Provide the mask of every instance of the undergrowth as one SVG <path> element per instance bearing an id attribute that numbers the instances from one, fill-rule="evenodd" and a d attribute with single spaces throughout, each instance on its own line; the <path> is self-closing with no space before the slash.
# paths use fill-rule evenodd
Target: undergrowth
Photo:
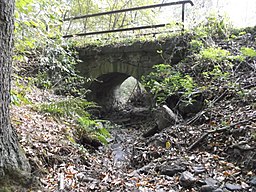
<path id="1" fill-rule="evenodd" d="M 163 104 L 168 96 L 174 94 L 178 93 L 178 92 L 183 94 L 183 99 L 189 102 L 191 101 L 191 97 L 190 96 L 194 90 L 196 86 L 196 85 L 192 78 L 188 75 L 183 74 L 175 69 L 169 65 L 165 64 L 158 64 L 160 65 L 155 65 L 152 70 L 155 70 L 148 75 L 142 77 L 142 82 L 145 88 L 151 91 L 151 92 L 154 96 L 155 99 L 158 104 Z"/>
<path id="2" fill-rule="evenodd" d="M 247 31 L 239 30 L 233 30 L 229 22 L 226 18 L 210 16 L 205 24 L 203 23 L 192 30 L 186 31 L 190 36 L 190 40 L 188 50 L 184 59 L 177 64 L 166 63 L 155 65 L 151 73 L 142 78 L 143 85 L 150 91 L 154 98 L 156 104 L 165 104 L 170 96 L 174 95 L 179 96 L 180 101 L 186 101 L 188 104 L 193 102 L 193 93 L 201 92 L 204 96 L 205 104 L 210 105 L 222 94 L 224 94 L 223 91 L 233 94 L 245 101 L 246 93 L 250 94 L 250 90 L 244 89 L 236 82 L 235 78 L 237 69 L 243 67 L 248 67 L 248 62 L 256 58 L 256 51 L 254 46 L 242 45 L 235 47 L 222 46 L 222 44 L 235 40 L 246 38 Z"/>
<path id="3" fill-rule="evenodd" d="M 40 1 L 28 0 L 30 1 L 17 0 L 15 3 L 16 7 L 15 14 L 15 43 L 14 50 L 15 54 L 13 58 L 14 62 L 13 67 L 15 73 L 28 77 L 32 77 L 35 85 L 42 89 L 51 89 L 55 91 L 55 93 L 63 95 L 72 95 L 81 97 L 84 96 L 86 91 L 83 86 L 86 80 L 87 79 L 79 75 L 75 68 L 76 64 L 81 61 L 78 60 L 76 50 L 71 42 L 62 38 L 63 34 L 62 27 L 63 11 L 69 7 L 66 1 Z"/>
<path id="4" fill-rule="evenodd" d="M 110 126 L 106 121 L 97 120 L 93 119 L 91 115 L 87 110 L 99 108 L 95 103 L 87 101 L 88 100 L 77 98 L 67 98 L 67 99 L 55 102 L 41 104 L 36 106 L 36 110 L 49 114 L 58 118 L 61 120 L 66 119 L 63 121 L 74 124 L 74 130 L 70 130 L 74 133 L 74 140 L 72 136 L 68 135 L 68 137 L 71 141 L 76 142 L 80 141 L 84 136 L 88 136 L 93 137 L 97 139 L 104 144 L 108 143 L 107 139 L 111 136 L 108 130 Z"/>

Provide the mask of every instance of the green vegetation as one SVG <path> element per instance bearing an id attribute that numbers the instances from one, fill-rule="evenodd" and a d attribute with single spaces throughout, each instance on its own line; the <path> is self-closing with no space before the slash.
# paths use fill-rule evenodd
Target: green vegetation
<path id="1" fill-rule="evenodd" d="M 202 39 L 203 38 L 209 38 L 209 37 L 214 39 L 221 38 L 219 39 L 227 38 L 230 34 L 232 27 L 230 21 L 226 17 L 214 14 L 212 14 L 207 17 L 207 21 L 198 25 L 194 30 L 194 35 L 198 38 Z"/>
<path id="2" fill-rule="evenodd" d="M 38 105 L 36 110 L 38 110 L 47 114 L 49 114 L 59 118 L 61 120 L 65 119 L 65 122 L 73 124 L 75 124 L 75 126 L 74 126 L 76 130 L 72 130 L 76 133 L 75 136 L 75 140 L 69 135 L 70 136 L 68 136 L 71 141 L 79 141 L 80 139 L 86 135 L 97 138 L 99 140 L 103 143 L 106 144 L 108 143 L 106 139 L 110 137 L 110 134 L 107 129 L 108 128 L 103 127 L 103 123 L 101 121 L 92 119 L 90 114 L 87 112 L 90 108 L 91 109 L 99 108 L 95 103 L 89 102 L 83 99 L 75 98 L 68 98 L 66 99 L 61 101 L 49 103 Z"/>
<path id="3" fill-rule="evenodd" d="M 83 84 L 85 83 L 85 78 L 81 77 L 75 70 L 75 66 L 78 61 L 75 57 L 76 52 L 68 45 L 60 43 L 59 45 L 56 41 L 52 41 L 45 49 L 39 59 L 40 61 L 38 68 L 38 72 L 35 78 L 35 83 L 38 87 L 43 88 L 50 89 L 54 89 L 56 94 L 69 95 L 82 96 L 85 91 L 83 88 Z"/>
<path id="4" fill-rule="evenodd" d="M 86 112 L 86 109 L 93 108 L 97 107 L 94 103 L 86 101 L 87 100 L 76 98 L 69 98 L 61 101 L 44 104 L 42 104 L 39 106 L 38 107 L 40 111 L 51 114 L 58 117 L 69 117 L 73 118 L 82 116 L 84 117 L 88 117 L 90 116 L 88 112 Z"/>
<path id="5" fill-rule="evenodd" d="M 229 48 L 225 49 L 220 47 L 216 43 L 215 39 L 225 42 L 231 38 L 241 38 L 245 33 L 232 30 L 230 23 L 225 17 L 218 17 L 211 15 L 207 20 L 207 22 L 201 24 L 192 30 L 188 30 L 187 33 L 190 37 L 188 52 L 185 59 L 184 59 L 175 65 L 165 64 L 160 64 L 153 67 L 153 72 L 143 78 L 143 84 L 153 95 L 156 103 L 165 103 L 167 98 L 172 95 L 180 95 L 180 100 L 185 101 L 190 101 L 187 103 L 191 103 L 193 93 L 200 92 L 208 92 L 208 97 L 214 93 L 209 93 L 210 92 L 225 89 L 240 97 L 245 98 L 244 91 L 250 93 L 247 91 L 241 89 L 233 80 L 235 73 L 234 63 L 238 63 L 243 64 L 246 60 L 255 58 L 256 50 L 252 47 L 240 47 L 236 54 Z"/>
<path id="6" fill-rule="evenodd" d="M 208 47 L 210 48 L 206 48 L 200 51 L 201 52 L 197 55 L 202 58 L 200 59 L 207 60 L 213 62 L 220 62 L 228 59 L 229 54 L 230 55 L 229 51 L 225 50 L 224 50 L 220 48 Z"/>
<path id="7" fill-rule="evenodd" d="M 85 78 L 81 77 L 75 70 L 75 66 L 79 61 L 77 58 L 77 54 L 71 43 L 62 38 L 64 32 L 62 26 L 62 20 L 69 7 L 66 1 L 52 0 L 54 1 L 44 0 L 37 1 L 33 0 L 16 0 L 15 25 L 15 42 L 14 71 L 16 74 L 13 79 L 15 82 L 15 90 L 11 90 L 11 98 L 12 104 L 20 106 L 21 105 L 32 104 L 26 95 L 31 89 L 31 87 L 36 86 L 42 89 L 53 89 L 55 93 L 67 96 L 75 96 L 76 98 L 71 97 L 64 100 L 38 105 L 35 109 L 59 118 L 65 118 L 69 119 L 69 123 L 75 123 L 79 129 L 83 126 L 84 131 L 83 134 L 87 134 L 94 135 L 98 134 L 101 140 L 105 135 L 96 129 L 92 131 L 87 127 L 80 125 L 79 120 L 82 118 L 92 124 L 96 123 L 86 110 L 92 107 L 96 108 L 96 105 L 83 99 L 86 95 L 87 90 L 84 89 Z M 82 131 L 75 136 L 77 140 L 82 137 Z M 23 74 L 25 70 L 26 75 Z"/>
<path id="8" fill-rule="evenodd" d="M 202 191 L 213 188 L 217 190 L 253 190 L 251 179 L 255 178 L 255 147 L 256 138 L 254 113 L 256 109 L 255 94 L 256 27 L 251 29 L 233 29 L 227 18 L 212 14 L 192 29 L 181 30 L 184 26 L 180 22 L 181 12 L 169 13 L 162 23 L 169 22 L 165 28 L 106 34 L 96 36 L 76 37 L 64 40 L 63 35 L 124 28 L 146 25 L 160 24 L 158 17 L 164 8 L 152 9 L 66 21 L 65 18 L 94 13 L 167 2 L 158 0 L 16 0 L 13 68 L 11 98 L 7 93 L 5 99 L 11 102 L 11 116 L 12 126 L 16 128 L 19 142 L 31 165 L 31 175 L 37 177 L 30 181 L 15 169 L 5 169 L 11 173 L 0 181 L 0 191 L 37 191 L 36 188 L 20 189 L 15 182 L 36 185 L 38 180 L 42 187 L 39 191 L 151 191 L 157 190 L 190 191 Z M 80 46 L 86 46 L 98 52 L 100 46 L 112 47 L 133 45 L 143 49 L 150 40 L 156 43 L 161 62 L 154 66 L 149 74 L 129 82 L 115 93 L 120 100 L 108 98 L 108 94 L 91 94 L 113 105 L 107 109 L 87 100 L 87 91 L 85 84 L 90 80 L 80 76 L 76 66 L 80 61 L 76 50 Z M 139 70 L 140 66 L 145 66 L 143 61 L 152 60 L 148 54 L 142 54 L 141 58 L 136 54 L 126 71 L 130 71 L 136 76 L 149 69 Z M 173 176 L 168 170 L 168 164 L 170 160 L 182 168 Z M 213 1 L 197 0 L 194 7 L 201 3 L 202 7 L 214 3 Z M 217 182 L 216 186 L 201 185 L 209 179 Z M 186 4 L 186 20 L 190 14 L 197 16 Z M 103 77 L 106 88 L 111 81 L 107 75 Z M 100 120 L 100 118 L 111 118 L 120 125 L 116 125 L 107 120 Z M 93 153 L 89 153 L 102 145 L 109 145 Z M 143 63 L 135 66 L 133 61 L 137 58 Z M 12 129 L 8 129 L 15 137 L 9 136 L 15 142 L 16 134 Z M 16 147 L 15 150 L 5 150 L 11 153 L 19 151 Z M 120 67 L 112 66 L 110 70 L 118 70 Z M 173 8 L 179 10 L 182 6 L 178 5 Z M 128 47 L 123 56 L 132 49 Z M 182 169 L 188 167 L 194 168 L 185 171 Z M 131 102 L 125 105 L 124 99 Z M 22 162 L 20 158 L 13 162 Z M 153 98 L 148 98 L 147 91 Z M 161 30 L 165 32 L 156 35 Z M 199 22 L 195 20 L 191 25 Z M 174 43 L 168 47 L 169 42 Z M 172 177 L 174 182 L 169 182 Z M 114 77 L 114 72 L 110 77 Z"/>
<path id="9" fill-rule="evenodd" d="M 30 104 L 30 102 L 28 98 L 26 97 L 26 93 L 22 91 L 20 92 L 15 90 L 11 90 L 11 103 L 15 105 L 20 106 L 22 104 Z"/>
<path id="10" fill-rule="evenodd" d="M 253 48 L 243 47 L 242 46 L 240 50 L 242 54 L 242 56 L 252 58 L 256 57 L 256 50 Z"/>
<path id="11" fill-rule="evenodd" d="M 44 48 L 48 44 L 50 39 L 53 39 L 57 37 L 61 37 L 61 27 L 62 23 L 61 21 L 65 10 L 67 5 L 64 1 L 59 1 L 55 0 L 51 1 L 47 0 L 41 0 L 37 1 L 33 0 L 16 0 L 15 21 L 15 43 L 16 57 L 18 53 L 19 54 L 31 53 L 33 51 L 38 48 Z"/>
<path id="12" fill-rule="evenodd" d="M 154 96 L 158 104 L 164 103 L 167 97 L 171 95 L 179 92 L 181 93 L 182 92 L 185 100 L 191 100 L 190 96 L 193 91 L 194 90 L 196 85 L 193 80 L 189 75 L 185 75 L 178 71 L 173 69 L 170 65 L 162 64 L 160 64 L 153 67 L 154 71 L 149 74 L 149 75 L 142 77 L 142 82 L 146 89 L 150 90 L 150 91 Z"/>
<path id="13" fill-rule="evenodd" d="M 10 93 L 11 93 L 11 104 L 19 106 L 23 104 L 31 104 L 31 102 L 29 98 L 27 97 L 27 93 L 30 93 L 32 91 L 31 88 L 32 84 L 31 83 L 31 79 L 29 78 L 25 79 L 15 74 L 13 76 L 13 85 L 15 88 L 16 89 L 12 89 Z"/>
<path id="14" fill-rule="evenodd" d="M 61 1 L 53 0 L 55 1 L 43 0 L 38 1 L 30 0 L 16 0 L 15 25 L 15 45 L 14 68 L 18 73 L 28 64 L 34 68 L 31 75 L 35 77 L 34 80 L 36 85 L 41 88 L 50 89 L 48 88 L 54 89 L 56 93 L 70 95 L 83 95 L 82 85 L 84 84 L 85 79 L 77 74 L 75 70 L 75 66 L 78 61 L 76 58 L 76 53 L 72 46 L 69 42 L 62 39 L 63 30 L 61 30 L 62 22 L 61 23 L 65 10 L 67 9 L 67 5 L 65 1 Z"/>
<path id="15" fill-rule="evenodd" d="M 255 142 L 256 140 L 256 132 L 255 130 L 252 134 L 252 137 Z"/>
<path id="16" fill-rule="evenodd" d="M 135 12 L 127 12 L 109 15 L 105 15 L 91 18 L 87 18 L 79 20 L 72 20 L 65 25 L 64 26 L 66 31 L 70 34 L 82 33 L 85 31 L 91 31 L 108 30 L 131 27 L 135 25 L 150 25 L 154 23 L 155 18 L 159 11 L 158 9 L 153 11 L 149 9 L 141 10 Z M 98 1 L 88 0 L 75 0 L 70 2 L 70 8 L 67 13 L 67 17 L 72 17 L 99 12 L 106 11 L 110 11 L 140 6 L 153 4 L 159 2 L 155 0 L 149 0 L 145 1 L 137 0 L 130 1 L 122 0 L 115 1 L 111 0 L 102 0 Z M 107 38 L 115 36 L 114 34 L 102 34 L 101 39 Z M 79 28 L 76 26 L 80 26 Z"/>
<path id="17" fill-rule="evenodd" d="M 112 137 L 108 130 L 111 126 L 107 124 L 107 121 L 96 120 L 92 120 L 88 118 L 83 116 L 84 117 L 80 117 L 77 119 L 78 125 L 76 129 L 78 140 L 84 136 L 85 135 L 90 135 L 95 138 L 102 142 L 104 144 L 108 144 L 108 138 Z M 104 127 L 104 122 L 106 126 L 107 125 L 108 126 Z"/>

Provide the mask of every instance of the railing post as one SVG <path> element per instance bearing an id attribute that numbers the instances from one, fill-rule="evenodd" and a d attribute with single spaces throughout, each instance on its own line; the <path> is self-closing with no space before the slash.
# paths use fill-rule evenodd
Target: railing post
<path id="1" fill-rule="evenodd" d="M 159 7 L 169 6 L 176 5 L 182 5 L 182 31 L 186 30 L 185 29 L 185 4 L 189 3 L 190 4 L 193 6 L 194 5 L 192 1 L 190 0 L 181 0 L 183 1 L 179 1 L 161 4 L 150 5 L 137 7 L 124 9 L 111 11 L 97 13 L 84 15 L 80 16 L 67 18 L 62 21 L 69 21 L 86 18 L 93 17 L 101 16 L 106 15 L 119 13 L 131 11 L 135 11 L 145 9 L 149 9 Z M 118 32 L 136 30 L 153 28 L 164 27 L 168 24 L 159 24 L 157 25 L 150 25 L 138 27 L 134 27 L 119 29 L 107 30 L 83 33 L 81 33 L 70 35 L 66 35 L 62 37 L 64 38 L 69 38 L 75 36 L 81 36 L 94 35 L 107 33 L 111 33 Z"/>
<path id="2" fill-rule="evenodd" d="M 185 27 L 185 3 L 183 3 L 182 6 L 182 31 L 184 31 Z"/>

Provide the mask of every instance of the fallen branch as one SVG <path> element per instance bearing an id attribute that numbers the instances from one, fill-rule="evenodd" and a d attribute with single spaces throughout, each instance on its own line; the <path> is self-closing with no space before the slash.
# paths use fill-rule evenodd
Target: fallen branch
<path id="1" fill-rule="evenodd" d="M 250 119 L 237 122 L 232 124 L 228 126 L 223 127 L 218 129 L 212 130 L 206 131 L 208 132 L 203 133 L 203 135 L 193 143 L 192 143 L 188 149 L 188 151 L 191 151 L 193 149 L 202 141 L 210 134 L 223 132 L 228 130 L 237 125 L 242 124 L 248 123 L 248 122 L 256 120 L 256 118 L 254 119 L 255 118 L 250 118 Z"/>
<path id="2" fill-rule="evenodd" d="M 196 114 L 197 115 L 193 117 L 186 122 L 187 125 L 191 125 L 192 124 L 197 120 L 203 115 L 211 109 L 209 108 L 205 109 L 207 110 L 200 111 L 200 112 Z M 213 100 L 213 101 L 208 104 L 208 108 L 210 106 L 212 106 L 217 102 L 224 98 L 226 95 L 228 91 L 229 90 L 225 90 L 222 94 Z"/>
<path id="3" fill-rule="evenodd" d="M 208 136 L 209 132 L 207 132 L 205 133 L 191 145 L 188 149 L 188 151 L 190 151 L 195 148 L 198 144 Z"/>
<path id="4" fill-rule="evenodd" d="M 201 111 L 195 115 L 195 116 L 191 118 L 184 124 L 189 125 L 190 125 L 197 121 L 197 120 L 208 111 L 204 110 L 202 111 Z"/>
<path id="5" fill-rule="evenodd" d="M 174 121 L 175 123 L 180 122 L 180 120 L 178 116 L 166 105 L 164 105 L 162 106 L 166 113 L 169 115 L 170 119 Z"/>
<path id="6" fill-rule="evenodd" d="M 147 174 L 148 173 L 150 169 L 155 168 L 156 164 L 155 166 L 154 163 L 152 163 L 152 162 L 136 170 L 135 171 L 135 172 L 140 173 L 146 173 Z"/>
<path id="7" fill-rule="evenodd" d="M 231 148 L 235 148 L 240 150 L 241 151 L 252 151 L 256 149 L 256 147 L 244 147 L 243 145 L 239 144 L 234 144 L 236 145 L 232 145 Z"/>

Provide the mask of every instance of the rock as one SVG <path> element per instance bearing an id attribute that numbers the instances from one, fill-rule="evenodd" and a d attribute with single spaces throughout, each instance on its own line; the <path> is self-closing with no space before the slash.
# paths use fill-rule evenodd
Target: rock
<path id="1" fill-rule="evenodd" d="M 166 105 L 162 105 L 164 106 L 160 106 L 155 112 L 155 117 L 156 123 L 158 126 L 158 130 L 163 130 L 163 129 L 175 124 L 181 121 L 177 115 Z"/>
<path id="2" fill-rule="evenodd" d="M 256 186 L 256 176 L 254 176 L 250 181 L 250 183 L 252 186 Z"/>
<path id="3" fill-rule="evenodd" d="M 191 114 L 195 114 L 199 112 L 203 107 L 203 102 L 201 101 L 195 101 L 191 104 L 189 104 L 185 102 L 181 102 L 178 107 L 178 109 L 180 113 L 183 117 L 191 116 Z"/>
<path id="4" fill-rule="evenodd" d="M 200 165 L 195 165 L 197 166 L 193 166 L 193 171 L 194 169 L 195 174 L 197 174 L 205 172 L 205 170 L 204 166 Z"/>
<path id="5" fill-rule="evenodd" d="M 90 137 L 86 135 L 83 135 L 78 141 L 79 144 L 81 144 L 86 147 L 89 146 L 94 147 L 92 148 L 97 149 L 101 146 L 103 146 L 103 144 L 97 139 Z"/>
<path id="6" fill-rule="evenodd" d="M 228 190 L 233 191 L 237 190 L 241 190 L 242 188 L 240 185 L 236 184 L 226 183 L 225 186 Z"/>
<path id="7" fill-rule="evenodd" d="M 166 165 L 160 168 L 160 174 L 164 175 L 173 176 L 177 173 L 182 172 L 186 170 L 185 167 L 184 167 L 177 165 Z"/>
<path id="8" fill-rule="evenodd" d="M 85 175 L 84 173 L 79 173 L 76 175 L 76 179 L 80 182 L 96 182 L 96 179 L 90 177 Z"/>
<path id="9" fill-rule="evenodd" d="M 167 106 L 173 110 L 175 111 L 175 109 L 176 109 L 178 105 L 177 105 L 180 100 L 181 94 L 173 94 L 169 96 L 168 96 L 166 100 Z"/>
<path id="10" fill-rule="evenodd" d="M 160 131 L 158 128 L 157 124 L 156 126 L 155 126 L 152 128 L 151 128 L 144 133 L 143 134 L 142 136 L 145 137 L 150 137 L 156 134 L 157 133 L 161 132 Z"/>
<path id="11" fill-rule="evenodd" d="M 190 188 L 191 187 L 195 184 L 196 180 L 196 179 L 193 175 L 193 174 L 188 171 L 184 171 L 181 175 L 179 181 L 180 185 L 186 188 Z"/>
<path id="12" fill-rule="evenodd" d="M 240 184 L 243 189 L 246 189 L 250 187 L 248 184 L 242 181 L 241 182 Z"/>
<path id="13" fill-rule="evenodd" d="M 213 191 L 214 192 L 223 192 L 223 190 L 219 188 Z"/>
<path id="14" fill-rule="evenodd" d="M 209 185 L 204 185 L 200 188 L 200 192 L 213 192 L 214 191 L 214 187 L 213 187 Z"/>
<path id="15" fill-rule="evenodd" d="M 210 186 L 211 186 L 215 189 L 219 186 L 219 182 L 216 180 L 210 177 L 209 177 L 205 179 L 205 183 Z"/>
<path id="16" fill-rule="evenodd" d="M 191 96 L 193 100 L 192 103 L 184 102 L 186 101 L 180 101 L 178 105 L 178 110 L 180 114 L 184 117 L 187 117 L 197 113 L 202 110 L 202 109 L 204 105 L 204 99 L 202 93 L 195 93 Z"/>
<path id="17" fill-rule="evenodd" d="M 166 146 L 166 140 L 167 142 L 166 138 L 166 134 L 162 133 L 157 133 L 148 139 L 147 140 L 146 146 L 147 145 L 153 146 L 160 147 L 158 146 L 165 148 Z"/>

